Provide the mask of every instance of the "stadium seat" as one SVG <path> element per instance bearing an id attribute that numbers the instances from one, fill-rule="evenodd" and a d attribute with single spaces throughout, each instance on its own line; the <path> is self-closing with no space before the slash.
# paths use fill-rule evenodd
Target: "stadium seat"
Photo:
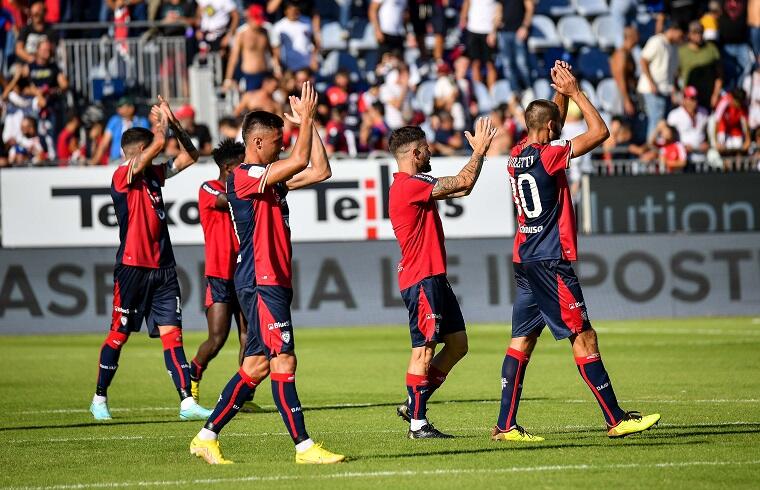
<path id="1" fill-rule="evenodd" d="M 612 50 L 622 46 L 623 40 L 623 26 L 618 18 L 608 15 L 596 17 L 592 24 L 592 30 L 594 35 L 597 39 L 600 48 L 606 50 Z"/>
<path id="2" fill-rule="evenodd" d="M 613 78 L 608 78 L 599 82 L 596 88 L 596 91 L 600 107 L 605 111 L 613 115 L 618 115 L 622 114 L 623 110 L 622 100 L 616 83 Z"/>
<path id="3" fill-rule="evenodd" d="M 324 51 L 341 50 L 346 49 L 346 33 L 342 27 L 338 22 L 329 22 L 321 26 L 322 45 L 321 48 Z"/>
<path id="4" fill-rule="evenodd" d="M 378 49 L 378 45 L 372 25 L 368 22 L 365 21 L 355 22 L 351 29 L 350 38 L 348 43 L 350 51 L 355 54 L 361 51 L 373 50 Z"/>
<path id="5" fill-rule="evenodd" d="M 580 85 L 581 91 L 585 93 L 590 102 L 595 106 L 598 106 L 598 99 L 597 95 L 596 90 L 593 84 L 587 80 L 581 80 Z"/>
<path id="6" fill-rule="evenodd" d="M 572 0 L 572 3 L 577 13 L 586 17 L 591 17 L 609 13 L 609 9 L 605 0 Z"/>
<path id="7" fill-rule="evenodd" d="M 528 40 L 528 49 L 533 52 L 553 47 L 558 47 L 562 45 L 554 23 L 550 18 L 543 15 L 535 15 L 532 20 L 531 31 Z"/>
<path id="8" fill-rule="evenodd" d="M 433 113 L 434 105 L 435 80 L 428 80 L 418 86 L 415 95 L 415 108 L 422 111 L 428 116 Z"/>
<path id="9" fill-rule="evenodd" d="M 595 83 L 604 78 L 610 77 L 611 73 L 608 55 L 596 48 L 582 48 L 579 55 L 576 69 L 582 78 Z"/>
<path id="10" fill-rule="evenodd" d="M 566 15 L 570 15 L 574 13 L 574 9 L 570 4 L 569 0 L 540 0 L 536 6 L 536 14 L 555 17 L 561 17 Z"/>
<path id="11" fill-rule="evenodd" d="M 642 44 L 650 37 L 654 35 L 656 26 L 656 21 L 654 17 L 647 13 L 637 15 L 636 20 L 636 25 Z"/>
<path id="12" fill-rule="evenodd" d="M 495 106 L 494 102 L 489 92 L 487 87 L 481 82 L 473 81 L 472 85 L 475 98 L 477 101 L 479 113 L 482 114 L 490 113 Z"/>
<path id="13" fill-rule="evenodd" d="M 492 89 L 492 100 L 495 106 L 504 103 L 508 103 L 513 95 L 510 84 L 508 80 L 500 80 L 495 83 Z"/>
<path id="14" fill-rule="evenodd" d="M 553 93 L 553 89 L 551 88 L 549 80 L 541 78 L 536 80 L 533 85 L 534 98 L 539 99 L 550 99 Z"/>
<path id="15" fill-rule="evenodd" d="M 576 66 L 575 58 L 572 54 L 567 52 L 564 48 L 559 47 L 557 48 L 550 48 L 543 52 L 543 56 L 537 59 L 537 78 L 550 78 L 550 71 L 556 60 L 563 60 L 565 61 L 575 68 Z"/>
<path id="16" fill-rule="evenodd" d="M 340 69 L 348 70 L 351 74 L 352 81 L 355 82 L 354 77 L 356 74 L 357 80 L 360 72 L 357 60 L 347 52 L 339 51 L 331 51 L 324 59 L 319 70 L 319 76 L 323 78 L 327 78 L 331 77 Z"/>
<path id="17" fill-rule="evenodd" d="M 583 46 L 596 46 L 596 39 L 592 33 L 590 23 L 583 17 L 574 15 L 564 17 L 560 19 L 557 25 L 557 30 L 561 40 L 566 49 L 573 50 Z"/>

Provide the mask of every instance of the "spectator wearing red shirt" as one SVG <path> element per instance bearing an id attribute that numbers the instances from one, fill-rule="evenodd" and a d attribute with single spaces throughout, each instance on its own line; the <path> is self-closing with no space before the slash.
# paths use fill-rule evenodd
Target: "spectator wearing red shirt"
<path id="1" fill-rule="evenodd" d="M 717 121 L 716 134 L 717 150 L 724 158 L 724 164 L 728 170 L 736 163 L 740 162 L 741 156 L 747 156 L 751 140 L 747 112 L 745 104 L 747 94 L 741 89 L 737 88 L 730 92 L 725 99 L 725 104 L 720 104 L 715 116 Z"/>
<path id="2" fill-rule="evenodd" d="M 68 118 L 66 123 L 58 136 L 56 146 L 57 152 L 57 156 L 59 160 L 59 166 L 63 166 L 68 165 L 69 161 L 74 153 L 79 149 L 78 140 L 78 135 L 81 125 L 81 120 L 77 114 L 71 114 Z M 72 146 L 72 142 L 75 138 L 77 141 L 77 146 Z"/>

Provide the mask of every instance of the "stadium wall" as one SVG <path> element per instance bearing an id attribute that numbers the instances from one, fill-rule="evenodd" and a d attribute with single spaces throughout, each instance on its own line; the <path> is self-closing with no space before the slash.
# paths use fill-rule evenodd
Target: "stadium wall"
<path id="1" fill-rule="evenodd" d="M 740 315 L 757 315 L 760 311 L 760 233 L 581 236 L 579 246 L 582 253 L 576 268 L 582 282 L 592 321 L 598 319 Z M 70 248 L 0 249 L 0 333 L 15 333 L 104 331 L 110 322 L 114 247 Z M 354 242 L 297 243 L 294 247 L 295 289 L 294 322 L 297 326 L 383 324 L 398 324 L 402 329 L 407 315 L 396 287 L 396 264 L 400 255 L 395 242 L 388 240 Z M 511 277 L 511 238 L 484 238 L 480 239 L 448 239 L 450 281 L 461 300 L 465 318 L 470 322 L 510 323 L 511 300 L 514 290 Z M 203 250 L 201 246 L 177 246 L 176 251 L 184 305 L 184 324 L 187 329 L 205 329 L 203 313 Z"/>

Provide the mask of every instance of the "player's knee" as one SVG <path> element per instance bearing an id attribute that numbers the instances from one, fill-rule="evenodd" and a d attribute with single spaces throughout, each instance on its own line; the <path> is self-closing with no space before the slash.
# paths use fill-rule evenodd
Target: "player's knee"
<path id="1" fill-rule="evenodd" d="M 227 337 L 227 333 L 213 333 L 209 335 L 209 340 L 211 344 L 212 350 L 217 353 L 222 348 L 226 341 Z"/>
<path id="2" fill-rule="evenodd" d="M 247 357 L 243 360 L 243 364 L 241 366 L 242 370 L 250 377 L 256 380 L 263 380 L 269 375 L 270 371 L 269 362 L 262 356 L 256 356 L 254 357 Z"/>
<path id="3" fill-rule="evenodd" d="M 120 350 L 128 340 L 128 335 L 121 332 L 115 331 L 110 331 L 104 343 L 113 349 Z"/>

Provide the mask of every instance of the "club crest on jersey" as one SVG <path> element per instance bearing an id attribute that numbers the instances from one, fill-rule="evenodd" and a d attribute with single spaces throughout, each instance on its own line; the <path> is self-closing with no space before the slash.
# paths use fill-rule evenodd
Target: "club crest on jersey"
<path id="1" fill-rule="evenodd" d="M 281 335 L 282 341 L 285 343 L 289 343 L 291 339 L 291 335 L 290 332 L 282 332 Z"/>

